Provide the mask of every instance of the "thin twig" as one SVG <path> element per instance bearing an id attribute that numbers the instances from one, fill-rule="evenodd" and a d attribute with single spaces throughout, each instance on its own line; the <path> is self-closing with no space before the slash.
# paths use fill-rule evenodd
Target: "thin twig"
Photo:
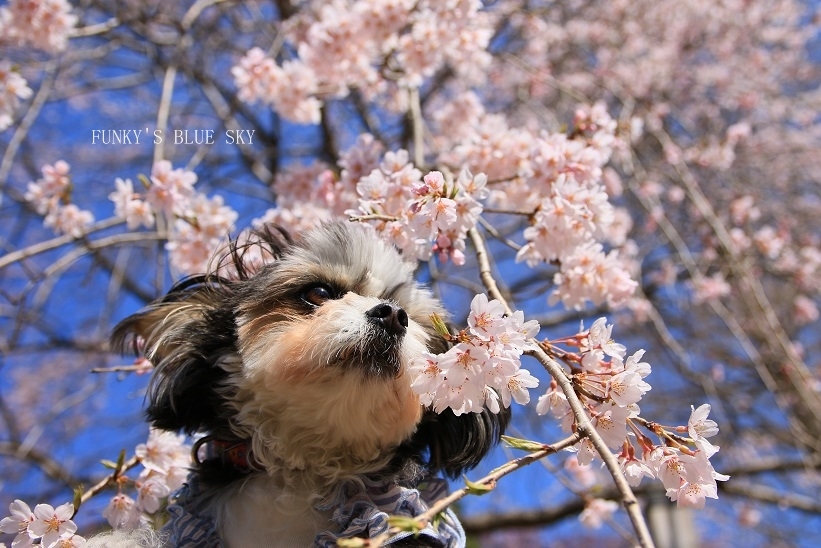
<path id="1" fill-rule="evenodd" d="M 120 20 L 116 17 L 112 17 L 106 21 L 74 29 L 71 33 L 71 38 L 85 37 L 103 34 L 115 28 L 121 24 Z"/>
<path id="2" fill-rule="evenodd" d="M 127 366 L 120 366 L 104 367 L 92 368 L 88 371 L 91 373 L 105 373 L 128 372 L 148 372 L 152 370 L 152 367 L 148 366 L 138 365 L 129 365 Z"/>
<path id="3" fill-rule="evenodd" d="M 95 496 L 102 492 L 108 487 L 117 481 L 123 474 L 136 466 L 140 463 L 140 459 L 135 455 L 125 462 L 121 466 L 96 484 L 82 493 L 80 497 L 80 503 L 83 504 Z"/>
<path id="4" fill-rule="evenodd" d="M 424 164 L 424 146 L 423 123 L 421 108 L 420 96 L 418 87 L 412 87 L 409 91 L 409 114 L 411 118 L 414 148 L 414 164 L 421 169 Z"/>
<path id="5" fill-rule="evenodd" d="M 484 477 L 468 486 L 455 491 L 435 503 L 425 512 L 414 518 L 422 529 L 428 524 L 439 514 L 452 504 L 475 491 L 477 487 L 493 489 L 501 478 L 521 468 L 566 448 L 574 445 L 580 441 L 581 436 L 578 432 L 554 444 L 544 445 L 544 448 L 521 457 L 511 460 L 492 471 Z M 373 539 L 366 545 L 376 547 L 381 546 L 393 536 L 402 532 L 402 528 L 394 527 Z"/>
<path id="6" fill-rule="evenodd" d="M 69 234 L 67 234 L 9 253 L 0 258 L 0 270 L 11 264 L 54 249 L 73 242 L 81 240 Z M 94 224 L 85 231 L 86 236 L 94 232 L 122 224 L 126 221 L 113 217 Z"/>
<path id="7" fill-rule="evenodd" d="M 2 203 L 2 193 L 5 186 L 16 155 L 19 148 L 41 111 L 52 91 L 58 68 L 57 62 L 53 60 L 47 63 L 44 71 L 44 76 L 39 89 L 26 113 L 14 132 L 4 153 L 0 168 L 0 203 Z"/>

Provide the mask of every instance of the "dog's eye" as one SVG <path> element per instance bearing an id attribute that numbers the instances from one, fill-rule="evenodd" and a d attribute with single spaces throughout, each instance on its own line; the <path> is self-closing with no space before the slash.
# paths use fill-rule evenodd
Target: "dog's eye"
<path id="1" fill-rule="evenodd" d="M 334 298 L 333 293 L 331 288 L 325 285 L 315 285 L 306 290 L 303 294 L 302 298 L 311 305 L 318 306 L 322 305 L 325 302 Z"/>

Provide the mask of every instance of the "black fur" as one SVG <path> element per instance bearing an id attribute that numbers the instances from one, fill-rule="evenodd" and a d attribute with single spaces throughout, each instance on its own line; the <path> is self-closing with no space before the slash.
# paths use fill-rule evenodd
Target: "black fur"
<path id="1" fill-rule="evenodd" d="M 219 435 L 229 433 L 230 409 L 225 399 L 227 371 L 218 365 L 220 360 L 236 353 L 236 334 L 231 310 L 222 305 L 228 292 L 225 288 L 211 285 L 203 276 L 186 280 L 173 288 L 165 297 L 119 323 L 113 333 L 114 344 L 121 348 L 136 344 L 137 336 L 144 340 L 146 355 L 156 366 L 149 387 L 146 413 L 150 423 L 157 428 L 173 431 L 183 431 L 188 434 L 207 432 Z M 153 351 L 155 329 L 161 329 L 156 324 L 145 330 L 144 323 L 162 319 L 173 313 L 179 314 L 180 307 L 195 301 L 210 302 L 214 305 L 200 304 L 201 311 L 187 318 L 171 332 L 167 331 L 163 343 Z"/>

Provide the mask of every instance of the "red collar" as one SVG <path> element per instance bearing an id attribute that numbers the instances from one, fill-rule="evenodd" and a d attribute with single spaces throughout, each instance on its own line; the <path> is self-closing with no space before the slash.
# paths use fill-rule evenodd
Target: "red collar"
<path id="1" fill-rule="evenodd" d="M 197 441 L 192 448 L 192 455 L 193 459 L 197 464 L 201 464 L 207 461 L 216 460 L 220 461 L 224 466 L 230 466 L 239 471 L 250 472 L 253 468 L 253 457 L 251 453 L 251 449 L 248 441 L 236 440 L 224 440 L 216 438 L 212 436 L 205 436 Z"/>

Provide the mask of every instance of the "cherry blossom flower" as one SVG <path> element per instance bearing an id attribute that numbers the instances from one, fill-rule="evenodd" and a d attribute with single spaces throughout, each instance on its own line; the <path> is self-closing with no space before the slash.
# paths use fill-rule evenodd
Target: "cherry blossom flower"
<path id="1" fill-rule="evenodd" d="M 44 226 L 52 228 L 58 234 L 68 234 L 76 238 L 78 238 L 85 234 L 86 230 L 94 221 L 94 216 L 88 211 L 81 209 L 74 204 L 66 204 L 68 205 L 52 208 L 44 218 Z"/>
<path id="2" fill-rule="evenodd" d="M 140 523 L 141 515 L 138 507 L 132 498 L 122 493 L 119 493 L 112 498 L 107 506 L 104 510 L 102 515 L 114 529 L 130 531 L 137 528 Z"/>
<path id="3" fill-rule="evenodd" d="M 24 548 L 32 546 L 34 538 L 29 531 L 29 526 L 36 518 L 34 514 L 26 503 L 16 498 L 9 506 L 10 516 L 3 518 L 0 522 L 0 531 L 9 534 L 17 534 L 12 543 L 12 548 Z"/>
<path id="4" fill-rule="evenodd" d="M 65 162 L 61 160 L 52 165 L 44 165 L 41 169 L 43 177 L 34 182 L 30 182 L 25 196 L 26 200 L 33 205 L 40 214 L 44 215 L 44 226 L 51 228 L 58 234 L 65 233 L 77 238 L 85 234 L 87 227 L 94 222 L 94 217 L 89 211 L 83 210 L 74 204 L 69 203 L 71 188 L 69 172 L 70 166 Z"/>
<path id="5" fill-rule="evenodd" d="M 174 225 L 175 229 L 166 245 L 172 264 L 185 273 L 206 272 L 209 263 L 217 251 L 222 248 L 231 229 L 238 216 L 233 209 L 225 205 L 221 196 L 207 197 L 200 193 L 195 193 L 185 206 L 190 219 L 177 219 Z"/>
<path id="6" fill-rule="evenodd" d="M 53 165 L 46 164 L 41 168 L 42 178 L 28 184 L 28 189 L 25 195 L 26 200 L 33 204 L 39 214 L 44 215 L 50 211 L 58 207 L 58 201 L 64 199 L 66 195 L 70 190 L 71 183 L 69 174 L 70 166 L 64 160 L 59 160 Z"/>
<path id="7" fill-rule="evenodd" d="M 598 349 L 603 354 L 612 357 L 622 358 L 627 350 L 625 346 L 613 340 L 612 335 L 613 324 L 607 324 L 607 320 L 604 316 L 596 320 L 591 326 L 586 337 L 582 339 L 580 350 L 583 353 L 591 352 Z"/>
<path id="8" fill-rule="evenodd" d="M 627 371 L 633 371 L 639 374 L 643 378 L 648 376 L 651 372 L 651 367 L 649 363 L 640 361 L 645 353 L 645 349 L 640 349 L 628 357 L 624 365 L 624 369 Z"/>
<path id="9" fill-rule="evenodd" d="M 677 426 L 671 434 L 687 432 L 692 438 L 683 442 L 690 447 L 668 445 L 661 426 L 655 425 L 653 430 L 662 442 L 655 446 L 650 439 L 636 430 L 636 424 L 646 424 L 639 416 L 640 410 L 636 404 L 651 387 L 643 380 L 651 373 L 651 366 L 642 360 L 645 353 L 642 348 L 625 359 L 626 348 L 612 339 L 613 326 L 606 323 L 606 318 L 600 318 L 587 330 L 561 340 L 580 349 L 580 353 L 566 355 L 561 358 L 576 364 L 574 380 L 582 384 L 586 391 L 579 395 L 595 429 L 606 445 L 612 449 L 620 448 L 618 461 L 630 485 L 637 486 L 644 477 L 657 478 L 663 483 L 669 497 L 680 505 L 703 506 L 705 498 L 713 497 L 717 492 L 715 483 L 729 478 L 714 471 L 709 459 L 720 449 L 706 440 L 718 432 L 716 422 L 706 419 L 710 409 L 709 405 L 703 405 L 698 408 L 691 407 L 691 415 L 687 426 Z M 553 379 L 548 391 L 538 399 L 537 413 L 541 415 L 550 412 L 561 421 L 562 430 L 569 431 L 575 429 L 576 419 L 570 411 L 565 395 L 558 389 L 558 383 Z M 574 448 L 579 466 L 586 466 L 600 456 L 592 441 L 585 436 Z M 634 440 L 640 445 L 642 457 L 637 459 Z"/>
<path id="10" fill-rule="evenodd" d="M 72 7 L 66 0 L 10 0 L 7 6 L 0 7 L 0 35 L 18 45 L 30 45 L 39 49 L 53 53 L 59 52 L 65 49 L 72 30 L 78 19 L 71 11 Z"/>
<path id="11" fill-rule="evenodd" d="M 544 415 L 550 412 L 554 417 L 558 418 L 570 414 L 570 407 L 566 396 L 558 387 L 554 379 L 548 391 L 538 399 L 536 410 L 538 415 Z"/>
<path id="12" fill-rule="evenodd" d="M 676 502 L 678 506 L 699 509 L 705 508 L 706 498 L 718 499 L 716 484 L 706 484 L 683 482 L 679 488 L 671 488 L 667 489 L 667 495 L 671 501 Z"/>
<path id="13" fill-rule="evenodd" d="M 691 415 L 688 421 L 688 433 L 693 440 L 698 440 L 714 436 L 718 433 L 718 426 L 713 420 L 706 419 L 711 409 L 710 404 L 703 404 L 697 409 L 691 406 Z"/>
<path id="14" fill-rule="evenodd" d="M 444 370 L 439 366 L 439 360 L 437 356 L 429 353 L 424 353 L 422 357 L 415 361 L 412 365 L 415 376 L 411 386 L 414 391 L 420 395 L 420 399 L 423 405 L 431 405 L 438 387 L 441 386 L 445 379 L 443 374 Z"/>
<path id="15" fill-rule="evenodd" d="M 318 123 L 323 101 L 329 97 L 344 97 L 353 89 L 359 89 L 366 98 L 378 95 L 393 97 L 385 103 L 396 109 L 408 108 L 404 89 L 419 86 L 446 63 L 465 81 L 479 81 L 484 79 L 482 68 L 487 66 L 491 59 L 486 50 L 493 32 L 493 20 L 478 1 L 414 2 L 407 0 L 361 0 L 349 2 L 338 0 L 321 4 L 285 37 L 293 43 L 297 56 L 279 65 L 259 48 L 251 48 L 231 71 L 241 100 L 267 103 L 282 116 L 300 123 Z M 387 60 L 398 78 L 385 79 L 382 69 Z"/>
<path id="16" fill-rule="evenodd" d="M 176 215 L 184 218 L 188 213 L 188 205 L 195 192 L 193 187 L 197 180 L 197 174 L 180 168 L 172 169 L 172 164 L 166 160 L 161 160 L 153 165 L 150 179 L 151 183 L 146 191 L 146 199 L 156 211 L 164 213 L 169 219 Z"/>
<path id="17" fill-rule="evenodd" d="M 29 531 L 33 536 L 41 538 L 41 546 L 54 546 L 60 537 L 71 536 L 77 530 L 77 526 L 71 519 L 74 512 L 74 508 L 73 504 L 67 503 L 54 508 L 47 504 L 38 504 L 34 509 L 34 513 L 35 519 L 29 525 Z"/>
<path id="18" fill-rule="evenodd" d="M 28 99 L 32 95 L 32 91 L 28 86 L 26 80 L 15 70 L 9 61 L 5 60 L 0 60 L 0 131 L 3 131 L 12 125 L 13 120 L 13 116 L 20 104 L 20 100 Z"/>
<path id="19" fill-rule="evenodd" d="M 144 478 L 137 482 L 138 495 L 136 504 L 142 512 L 151 514 L 157 512 L 160 508 L 162 499 L 166 497 L 170 494 L 171 490 L 163 478 L 155 474 L 146 474 Z"/>
<path id="20" fill-rule="evenodd" d="M 798 294 L 793 301 L 793 312 L 795 322 L 799 325 L 805 325 L 817 321 L 821 315 L 815 301 L 804 295 Z"/>
<path id="21" fill-rule="evenodd" d="M 721 272 L 717 272 L 708 277 L 704 276 L 697 277 L 692 280 L 693 294 L 693 303 L 698 304 L 715 301 L 730 294 L 731 290 L 731 286 L 727 282 Z"/>
<path id="22" fill-rule="evenodd" d="M 595 498 L 591 500 L 586 504 L 584 509 L 579 516 L 579 520 L 585 527 L 597 529 L 603 525 L 604 521 L 610 518 L 619 508 L 619 504 L 613 501 Z"/>
<path id="23" fill-rule="evenodd" d="M 650 385 L 642 380 L 640 375 L 633 371 L 627 371 L 625 370 L 613 376 L 607 381 L 606 390 L 606 395 L 611 398 L 618 405 L 624 407 L 638 402 L 645 393 L 650 389 Z"/>
<path id="24" fill-rule="evenodd" d="M 530 396 L 527 389 L 537 387 L 539 383 L 538 379 L 532 376 L 527 370 L 520 369 L 513 374 L 507 376 L 504 383 L 500 386 L 500 390 L 504 407 L 509 407 L 511 403 L 511 398 L 517 403 L 521 405 L 526 405 L 530 400 Z"/>
<path id="25" fill-rule="evenodd" d="M 749 504 L 745 504 L 738 510 L 738 521 L 741 526 L 750 528 L 758 525 L 762 519 L 762 515 L 761 511 Z"/>
<path id="26" fill-rule="evenodd" d="M 755 201 L 753 197 L 749 195 L 744 195 L 733 201 L 730 205 L 730 213 L 732 220 L 736 225 L 740 225 L 758 220 L 761 215 L 760 209 L 755 205 Z"/>
<path id="27" fill-rule="evenodd" d="M 394 244 L 406 254 L 421 260 L 427 260 L 435 253 L 442 262 L 451 260 L 458 265 L 464 264 L 464 242 L 468 232 L 478 221 L 483 206 L 477 200 L 486 195 L 486 178 L 483 174 L 473 175 L 464 169 L 455 181 L 448 181 L 441 172 L 433 171 L 424 176 L 408 160 L 407 150 L 386 153 L 379 167 L 358 182 L 356 188 L 359 198 L 357 209 L 350 209 L 345 213 L 354 219 L 367 221 L 376 216 L 375 229 L 386 239 Z"/>
<path id="28" fill-rule="evenodd" d="M 576 247 L 574 251 L 562 261 L 561 270 L 553 277 L 556 288 L 548 300 L 552 305 L 560 300 L 567 309 L 581 310 L 588 301 L 598 306 L 606 301 L 610 306 L 618 306 L 631 297 L 637 286 L 637 282 L 633 280 L 623 262 L 619 259 L 617 249 L 605 254 L 601 244 L 594 243 L 586 246 Z"/>
<path id="29" fill-rule="evenodd" d="M 602 403 L 594 412 L 593 423 L 596 429 L 608 447 L 613 448 L 621 447 L 627 435 L 626 424 L 626 420 L 631 411 L 628 408 L 609 403 Z"/>
<path id="30" fill-rule="evenodd" d="M 598 452 L 590 439 L 586 437 L 579 442 L 575 447 L 577 460 L 580 466 L 588 466 L 594 459 L 598 457 Z"/>
<path id="31" fill-rule="evenodd" d="M 151 430 L 147 443 L 138 445 L 135 452 L 145 467 L 134 482 L 137 492 L 136 501 L 120 492 L 124 497 L 116 497 L 110 502 L 108 511 L 110 515 L 107 519 L 122 522 L 124 528 L 132 528 L 143 519 L 151 519 L 146 515 L 158 513 L 164 506 L 166 497 L 183 486 L 191 467 L 190 446 L 184 443 L 184 436 L 178 436 L 169 432 Z"/>
<path id="32" fill-rule="evenodd" d="M 504 310 L 502 305 L 498 300 L 489 301 L 485 294 L 477 294 L 471 302 L 470 312 L 468 316 L 468 325 L 474 333 L 489 338 L 500 335 L 505 329 L 503 318 Z"/>
<path id="33" fill-rule="evenodd" d="M 684 463 L 679 457 L 679 453 L 670 449 L 658 448 L 652 452 L 650 462 L 655 464 L 657 476 L 667 490 L 678 490 L 680 486 L 686 482 L 686 472 Z"/>
<path id="34" fill-rule="evenodd" d="M 253 226 L 261 226 L 270 223 L 281 226 L 294 233 L 299 233 L 319 225 L 323 222 L 331 219 L 332 215 L 326 208 L 320 207 L 309 203 L 301 205 L 284 208 L 274 208 L 267 210 L 263 217 L 253 220 Z"/>
<path id="35" fill-rule="evenodd" d="M 54 546 L 57 548 L 81 548 L 86 547 L 87 541 L 84 537 L 75 534 L 73 535 L 59 538 Z"/>
<path id="36" fill-rule="evenodd" d="M 563 469 L 572 477 L 574 485 L 584 488 L 589 488 L 597 483 L 597 478 L 593 468 L 588 465 L 580 465 L 577 458 L 570 457 L 564 460 Z"/>
<path id="37" fill-rule="evenodd" d="M 619 463 L 627 481 L 632 487 L 636 487 L 640 485 L 641 481 L 644 477 L 654 478 L 655 474 L 650 466 L 641 460 L 637 459 L 631 455 L 624 455 L 619 457 Z"/>
<path id="38" fill-rule="evenodd" d="M 133 184 L 130 179 L 124 180 L 118 177 L 115 181 L 116 190 L 109 194 L 109 198 L 115 205 L 115 215 L 125 220 L 129 229 L 134 229 L 142 225 L 148 228 L 153 227 L 155 220 L 154 211 L 148 202 L 141 199 L 141 194 L 134 192 Z"/>
<path id="39" fill-rule="evenodd" d="M 772 226 L 766 225 L 758 229 L 753 236 L 753 242 L 759 251 L 768 259 L 778 259 L 787 242 L 783 238 Z"/>
<path id="40" fill-rule="evenodd" d="M 385 147 L 370 134 L 365 133 L 359 135 L 354 145 L 340 154 L 338 165 L 341 169 L 340 176 L 340 182 L 343 188 L 354 188 L 357 181 L 369 174 L 378 167 Z"/>
<path id="41" fill-rule="evenodd" d="M 185 466 L 189 465 L 188 449 L 184 442 L 185 436 L 162 430 L 151 428 L 148 439 L 145 443 L 138 444 L 135 450 L 135 454 L 139 458 L 142 465 L 146 468 L 166 475 L 172 467 L 179 466 Z"/>

